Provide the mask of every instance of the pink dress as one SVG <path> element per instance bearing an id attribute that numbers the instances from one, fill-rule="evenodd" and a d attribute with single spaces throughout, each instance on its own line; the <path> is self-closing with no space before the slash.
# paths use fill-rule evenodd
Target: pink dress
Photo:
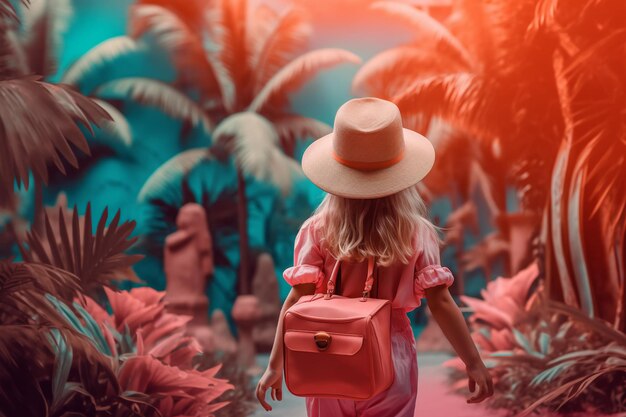
<path id="1" fill-rule="evenodd" d="M 392 351 L 395 373 L 394 382 L 387 390 L 365 401 L 326 398 L 306 397 L 307 417 L 413 417 L 417 395 L 417 381 L 418 375 L 415 339 L 406 313 L 421 305 L 421 298 L 425 297 L 424 289 L 440 285 L 452 286 L 454 278 L 449 269 L 440 265 L 440 251 L 434 236 L 422 236 L 416 231 L 413 241 L 415 252 L 408 264 L 396 264 L 385 267 L 378 265 L 378 298 L 391 299 L 392 305 L 391 333 L 392 337 Z M 337 260 L 325 248 L 316 229 L 316 215 L 305 221 L 295 239 L 294 258 L 294 265 L 284 271 L 283 277 L 291 286 L 303 283 L 316 283 L 315 293 L 325 293 L 326 283 Z M 344 261 L 341 265 L 342 286 L 341 295 L 353 297 L 361 296 L 367 271 L 367 262 L 353 263 Z"/>

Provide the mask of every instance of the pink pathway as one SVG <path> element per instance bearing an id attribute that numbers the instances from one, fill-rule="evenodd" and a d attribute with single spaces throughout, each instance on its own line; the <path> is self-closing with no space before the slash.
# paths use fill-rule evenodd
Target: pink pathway
<path id="1" fill-rule="evenodd" d="M 441 366 L 443 362 L 452 357 L 446 354 L 418 352 L 419 379 L 418 384 L 418 397 L 415 417 L 502 417 L 505 413 L 498 413 L 488 409 L 481 404 L 466 404 L 466 399 L 469 395 L 469 389 L 465 397 L 450 392 L 446 380 L 446 369 Z M 273 406 L 272 412 L 267 412 L 260 406 L 254 417 L 268 416 L 273 417 L 306 417 L 304 399 L 291 395 L 285 386 L 283 402 L 274 402 L 270 397 L 268 402 Z M 259 355 L 258 359 L 261 366 L 266 367 L 268 355 Z"/>

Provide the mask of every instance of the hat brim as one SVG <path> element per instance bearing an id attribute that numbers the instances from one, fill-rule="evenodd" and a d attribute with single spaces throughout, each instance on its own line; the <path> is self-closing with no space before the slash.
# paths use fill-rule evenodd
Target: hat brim
<path id="1" fill-rule="evenodd" d="M 343 197 L 359 199 L 378 198 L 393 194 L 416 184 L 426 176 L 433 166 L 435 159 L 435 152 L 433 146 L 429 140 L 420 134 L 407 128 L 403 128 L 405 147 L 404 155 L 400 161 L 386 168 L 368 171 L 352 168 L 342 164 L 332 157 L 334 132 L 324 136 L 311 143 L 302 156 L 302 168 L 304 173 L 313 183 L 326 192 Z"/>

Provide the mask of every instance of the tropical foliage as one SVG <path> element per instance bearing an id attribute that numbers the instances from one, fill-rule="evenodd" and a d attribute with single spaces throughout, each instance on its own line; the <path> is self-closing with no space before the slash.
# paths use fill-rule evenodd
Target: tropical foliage
<path id="1" fill-rule="evenodd" d="M 547 290 L 551 298 L 581 309 L 589 316 L 603 318 L 625 331 L 626 278 L 624 274 L 624 218 L 626 211 L 623 172 L 625 168 L 624 127 L 624 43 L 620 41 L 626 32 L 623 19 L 617 19 L 615 11 L 622 7 L 615 1 L 580 1 L 566 5 L 560 2 L 527 0 L 513 3 L 504 1 L 484 2 L 460 1 L 447 28 L 406 6 L 384 4 L 376 6 L 394 12 L 402 7 L 416 29 L 432 35 L 423 37 L 420 46 L 411 45 L 412 54 L 396 54 L 391 57 L 374 59 L 356 80 L 357 84 L 373 86 L 386 78 L 383 68 L 410 68 L 401 79 L 401 88 L 388 93 L 406 114 L 425 119 L 438 116 L 487 145 L 509 182 L 518 190 L 522 210 L 534 218 L 535 237 L 542 227 L 541 242 L 544 246 Z"/>
<path id="2" fill-rule="evenodd" d="M 378 1 L 372 7 L 409 24 L 416 33 L 415 41 L 383 52 L 365 64 L 354 79 L 354 88 L 394 100 L 416 129 L 436 131 L 444 155 L 461 174 L 440 177 L 453 178 L 460 188 L 444 187 L 441 180 L 431 182 L 435 191 L 448 193 L 466 189 L 467 178 L 479 179 L 497 231 L 464 255 L 469 266 L 489 268 L 491 254 L 508 253 L 512 264 L 525 265 L 532 256 L 537 260 L 511 280 L 499 278 L 480 293 L 484 300 L 460 296 L 470 309 L 474 337 L 497 379 L 497 393 L 490 405 L 528 414 L 538 407 L 561 411 L 622 412 L 626 409 L 623 386 L 626 380 L 624 363 L 626 296 L 624 217 L 626 213 L 624 173 L 626 169 L 624 79 L 624 20 L 615 18 L 623 5 L 614 1 L 578 1 L 571 3 L 538 0 L 480 2 L 459 0 L 445 24 L 410 6 Z M 463 228 L 476 222 L 472 203 L 462 202 L 452 217 L 450 242 L 462 242 Z M 507 213 L 506 186 L 516 187 L 521 212 Z M 539 273 L 543 279 L 537 290 L 528 291 Z M 480 164 L 469 165 L 468 159 Z"/>
<path id="3" fill-rule="evenodd" d="M 52 220 L 46 215 L 46 241 L 33 234 L 27 235 L 33 251 L 25 262 L 0 261 L 0 409 L 3 415 L 92 415 L 102 412 L 118 416 L 211 416 L 230 403 L 219 398 L 235 387 L 226 380 L 217 376 L 222 365 L 202 366 L 202 352 L 196 339 L 186 335 L 186 325 L 192 318 L 168 313 L 163 302 L 164 293 L 145 287 L 119 292 L 101 285 L 119 277 L 118 272 L 129 267 L 138 258 L 122 254 L 134 241 L 126 239 L 133 223 L 118 224 L 119 213 L 105 229 L 106 212 L 99 218 L 97 232 L 93 235 L 89 208 L 84 218 L 61 210 L 58 217 L 60 244 L 55 243 L 57 232 L 52 226 Z M 100 305 L 97 301 L 83 293 L 82 289 L 101 290 L 106 294 L 106 304 Z M 229 373 L 241 381 L 240 369 L 230 369 Z M 68 232 L 64 222 L 70 216 L 73 228 Z"/>
<path id="4" fill-rule="evenodd" d="M 339 49 L 319 49 L 300 54 L 305 48 L 311 31 L 301 10 L 291 9 L 279 14 L 263 4 L 250 11 L 247 0 L 217 2 L 203 15 L 201 30 L 197 29 L 198 21 L 184 22 L 174 2 L 155 2 L 145 1 L 133 8 L 131 19 L 131 35 L 136 38 L 148 34 L 156 37 L 156 42 L 171 53 L 185 86 L 192 81 L 198 96 L 199 107 L 203 108 L 215 127 L 212 142 L 207 151 L 203 148 L 186 151 L 171 159 L 146 182 L 140 194 L 140 199 L 167 181 L 179 182 L 182 174 L 187 173 L 201 161 L 233 159 L 237 170 L 237 183 L 238 225 L 240 241 L 239 293 L 246 293 L 250 290 L 248 257 L 246 175 L 275 185 L 285 193 L 289 191 L 294 178 L 300 175 L 299 164 L 293 159 L 296 140 L 320 136 L 330 130 L 324 123 L 289 112 L 288 107 L 288 94 L 296 91 L 321 70 L 346 62 L 359 63 L 359 58 L 350 52 Z M 209 39 L 210 48 L 205 46 L 204 37 Z"/>
<path id="5" fill-rule="evenodd" d="M 120 223 L 120 210 L 108 224 L 108 209 L 106 208 L 100 217 L 94 235 L 92 222 L 91 205 L 88 203 L 84 216 L 80 217 L 76 206 L 70 216 L 66 208 L 60 206 L 56 213 L 45 212 L 45 235 L 41 236 L 35 231 L 26 232 L 26 249 L 20 244 L 22 258 L 27 262 L 38 262 L 55 266 L 70 272 L 79 278 L 83 292 L 92 294 L 103 285 L 109 285 L 114 281 L 128 280 L 137 282 L 138 278 L 130 267 L 143 258 L 143 255 L 128 255 L 123 253 L 133 245 L 137 238 L 129 238 L 135 227 L 134 221 Z"/>
<path id="6" fill-rule="evenodd" d="M 482 299 L 461 295 L 461 300 L 472 309 L 469 321 L 473 339 L 493 377 L 495 389 L 498 394 L 488 403 L 490 407 L 505 409 L 520 417 L 528 416 L 536 409 L 566 412 L 590 412 L 614 413 L 626 411 L 626 336 L 615 330 L 605 321 L 589 318 L 578 310 L 558 301 L 549 300 L 541 281 L 537 264 L 532 264 L 512 278 L 497 278 L 481 291 Z M 458 357 L 444 363 L 453 370 L 452 378 L 458 381 L 453 385 L 459 390 L 467 386 L 465 366 Z"/>
<path id="7" fill-rule="evenodd" d="M 42 77 L 53 72 L 56 67 L 53 51 L 58 47 L 59 40 L 57 36 L 60 29 L 49 21 L 53 14 L 57 18 L 55 22 L 63 22 L 67 9 L 66 4 L 56 4 L 53 8 L 48 1 L 22 2 L 26 28 L 21 28 L 14 5 L 9 0 L 3 0 L 0 4 L 0 107 L 11 110 L 0 115 L 0 130 L 2 134 L 0 142 L 0 206 L 9 207 L 14 200 L 14 186 L 29 188 L 32 173 L 38 190 L 34 222 L 37 224 L 43 208 L 41 197 L 41 185 L 49 180 L 49 166 L 54 165 L 55 169 L 65 174 L 67 170 L 66 164 L 77 167 L 79 154 L 91 154 L 82 127 L 94 134 L 93 125 L 110 125 L 112 119 L 109 113 L 96 103 L 64 85 L 56 85 L 43 81 Z"/>
<path id="8" fill-rule="evenodd" d="M 479 236 L 476 202 L 476 195 L 483 195 L 488 211 L 480 214 L 488 217 L 493 222 L 506 216 L 506 187 L 503 162 L 493 155 L 493 145 L 485 141 L 474 141 L 471 132 L 461 128 L 436 113 L 403 109 L 403 122 L 408 126 L 426 135 L 436 147 L 438 161 L 433 172 L 425 178 L 421 192 L 431 200 L 440 197 L 449 198 L 454 212 L 446 220 L 445 245 L 454 247 L 457 254 L 459 292 L 464 292 L 464 273 L 481 267 L 484 271 L 488 281 L 491 276 L 492 265 L 508 253 L 506 234 L 498 230 L 480 242 L 468 252 L 464 252 L 464 234 L 469 231 Z M 377 1 L 370 6 L 373 11 L 387 16 L 410 28 L 414 36 L 405 44 L 380 52 L 363 65 L 353 79 L 352 87 L 356 94 L 366 94 L 392 100 L 399 94 L 409 89 L 417 80 L 473 68 L 475 60 L 462 42 L 445 26 L 425 11 L 399 2 Z"/>

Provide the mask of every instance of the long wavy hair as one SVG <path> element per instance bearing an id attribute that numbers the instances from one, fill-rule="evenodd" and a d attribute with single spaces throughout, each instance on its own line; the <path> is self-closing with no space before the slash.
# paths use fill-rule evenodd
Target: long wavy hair
<path id="1" fill-rule="evenodd" d="M 428 220 L 428 210 L 416 187 L 413 186 L 388 196 L 372 199 L 359 199 L 345 198 L 328 193 L 313 214 L 318 220 L 322 240 L 331 254 L 338 259 L 360 262 L 370 256 L 374 256 L 378 265 L 386 266 L 396 262 L 406 264 L 416 251 L 412 241 L 418 227 L 422 241 L 430 234 L 439 244 L 438 228 Z"/>

